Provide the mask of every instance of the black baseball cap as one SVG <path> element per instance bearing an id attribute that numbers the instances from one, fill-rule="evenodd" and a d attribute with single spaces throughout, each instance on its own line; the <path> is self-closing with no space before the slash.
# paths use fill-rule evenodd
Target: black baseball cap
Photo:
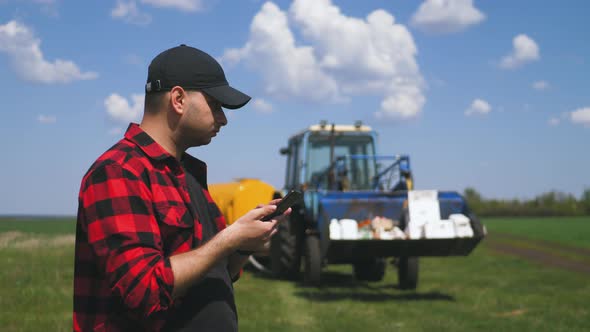
<path id="1" fill-rule="evenodd" d="M 208 54 L 198 49 L 183 44 L 181 45 L 164 51 L 155 57 L 149 65 L 147 81 L 145 88 L 145 94 L 171 90 L 176 85 L 188 90 L 200 90 L 220 102 L 224 108 L 233 109 L 237 109 L 245 105 L 251 98 L 251 97 L 232 87 L 228 83 L 221 65 L 212 57 Z"/>

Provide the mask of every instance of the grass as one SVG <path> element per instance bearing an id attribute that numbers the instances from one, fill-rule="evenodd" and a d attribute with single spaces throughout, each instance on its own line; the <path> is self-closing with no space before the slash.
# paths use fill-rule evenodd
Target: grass
<path id="1" fill-rule="evenodd" d="M 397 290 L 396 272 L 389 267 L 384 281 L 377 283 L 363 283 L 354 281 L 351 268 L 347 266 L 329 266 L 325 275 L 329 280 L 319 289 L 303 287 L 299 284 L 267 279 L 248 274 L 236 286 L 236 294 L 240 317 L 241 331 L 393 331 L 398 330 L 413 331 L 583 331 L 590 325 L 590 311 L 585 304 L 590 292 L 586 276 L 545 268 L 507 256 L 497 256 L 483 247 L 477 249 L 470 257 L 444 258 L 426 258 L 421 260 L 419 288 L 417 292 Z"/>
<path id="2" fill-rule="evenodd" d="M 590 248 L 590 217 L 570 217 L 548 218 L 492 218 L 484 219 L 483 221 L 489 231 L 497 233 L 505 233 L 525 237 L 536 240 L 541 240 L 585 248 Z"/>
<path id="3" fill-rule="evenodd" d="M 71 331 L 73 276 L 75 219 L 70 218 L 47 218 L 25 217 L 11 218 L 0 218 L 0 263 L 2 267 L 0 274 L 0 323 L 2 331 Z"/>
<path id="4" fill-rule="evenodd" d="M 375 283 L 355 282 L 350 266 L 328 266 L 323 275 L 324 282 L 322 288 L 306 288 L 296 282 L 270 279 L 255 273 L 247 271 L 235 286 L 241 332 L 280 331 L 538 331 L 585 331 L 590 325 L 590 307 L 586 304 L 590 294 L 588 276 L 534 264 L 511 256 L 498 255 L 485 246 L 485 240 L 469 257 L 421 258 L 419 286 L 417 291 L 402 291 L 397 288 L 396 271 L 389 265 L 384 281 Z M 71 331 L 73 240 L 74 220 L 32 221 L 0 221 L 0 249 L 0 308 L 0 324 L 2 331 Z M 507 232 L 513 232 L 509 225 L 517 225 L 516 221 L 483 220 L 493 232 L 498 227 Z M 549 219 L 541 219 L 538 228 L 549 224 Z M 538 226 L 532 221 L 528 220 L 529 228 Z M 566 228 L 558 227 L 557 231 L 564 232 Z M 563 222 L 553 219 L 554 224 Z"/>
<path id="5" fill-rule="evenodd" d="M 44 234 L 48 235 L 53 234 L 75 234 L 75 220 L 71 218 L 50 218 L 28 217 L 0 217 L 0 232 L 17 231 L 27 233 Z"/>

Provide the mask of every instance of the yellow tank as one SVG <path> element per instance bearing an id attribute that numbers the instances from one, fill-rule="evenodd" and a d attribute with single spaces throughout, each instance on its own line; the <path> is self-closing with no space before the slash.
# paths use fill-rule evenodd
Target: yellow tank
<path id="1" fill-rule="evenodd" d="M 265 204 L 272 200 L 276 192 L 275 188 L 269 184 L 257 179 L 245 178 L 234 181 L 236 182 L 210 184 L 208 187 L 211 195 L 225 217 L 228 224 L 232 224 L 235 220 L 260 204 Z"/>

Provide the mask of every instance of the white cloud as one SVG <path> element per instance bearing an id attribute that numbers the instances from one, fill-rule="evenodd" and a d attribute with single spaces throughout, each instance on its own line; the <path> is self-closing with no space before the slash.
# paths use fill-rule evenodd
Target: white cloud
<path id="1" fill-rule="evenodd" d="M 340 102 L 348 100 L 351 96 L 370 93 L 383 95 L 382 107 L 375 115 L 379 118 L 389 119 L 410 118 L 419 114 L 425 101 L 422 91 L 423 81 L 415 58 L 417 50 L 411 35 L 405 26 L 395 23 L 395 17 L 383 10 L 377 10 L 369 14 L 365 19 L 346 16 L 329 0 L 295 0 L 290 7 L 288 15 L 272 2 L 266 2 L 251 23 L 249 41 L 241 48 L 227 50 L 221 59 L 230 63 L 245 62 L 250 68 L 262 74 L 267 94 L 282 98 L 304 99 L 309 101 Z M 298 28 L 308 45 L 298 45 L 290 27 Z"/>
<path id="2" fill-rule="evenodd" d="M 250 26 L 250 38 L 243 48 L 227 50 L 222 59 L 231 62 L 244 61 L 251 68 L 261 73 L 266 83 L 266 92 L 272 95 L 283 98 L 293 97 L 315 100 L 339 100 L 338 86 L 334 79 L 325 73 L 320 66 L 314 55 L 312 47 L 296 47 L 295 39 L 288 26 L 287 16 L 273 2 L 267 2 L 255 16 Z"/>
<path id="3" fill-rule="evenodd" d="M 57 59 L 53 62 L 49 62 L 45 59 L 40 47 L 41 41 L 35 37 L 32 31 L 25 25 L 13 20 L 4 25 L 0 25 L 0 52 L 8 54 L 13 66 L 21 78 L 29 81 L 43 83 L 65 83 L 77 80 L 88 80 L 97 78 L 98 74 L 94 72 L 82 72 L 74 62 L 66 60 Z"/>
<path id="4" fill-rule="evenodd" d="M 141 0 L 141 2 L 152 5 L 156 7 L 161 7 L 174 8 L 183 11 L 193 12 L 198 11 L 203 9 L 203 0 Z"/>
<path id="5" fill-rule="evenodd" d="M 474 6 L 472 0 L 425 0 L 411 18 L 411 24 L 416 27 L 431 33 L 451 33 L 463 30 L 472 25 L 478 24 L 485 19 L 485 15 Z"/>
<path id="6" fill-rule="evenodd" d="M 543 80 L 541 80 L 533 83 L 532 86 L 535 90 L 544 91 L 542 90 L 547 90 L 550 86 L 548 82 Z"/>
<path id="7" fill-rule="evenodd" d="M 540 59 L 539 48 L 536 42 L 525 34 L 520 34 L 513 38 L 513 48 L 512 52 L 508 55 L 502 58 L 500 63 L 500 67 L 508 69 L 513 69 L 521 66 L 525 64 Z"/>
<path id="8" fill-rule="evenodd" d="M 37 120 L 39 123 L 48 124 L 53 124 L 57 122 L 56 116 L 50 115 L 46 115 L 40 114 L 39 116 L 38 114 Z"/>
<path id="9" fill-rule="evenodd" d="M 132 122 L 137 122 L 140 118 L 144 108 L 144 95 L 140 94 L 132 94 L 130 101 L 123 97 L 115 93 L 114 93 L 105 99 L 104 103 L 107 113 L 112 120 L 125 123 Z"/>
<path id="10" fill-rule="evenodd" d="M 407 84 L 403 82 L 392 82 L 391 87 L 391 91 L 381 103 L 381 110 L 375 113 L 376 118 L 385 120 L 392 119 L 410 119 L 416 117 L 420 112 L 425 102 L 425 98 L 422 93 L 421 88 L 413 83 Z"/>
<path id="11" fill-rule="evenodd" d="M 570 117 L 571 121 L 575 124 L 579 124 L 583 125 L 587 127 L 590 127 L 590 107 L 583 107 L 585 108 L 580 108 L 570 113 Z"/>
<path id="12" fill-rule="evenodd" d="M 152 19 L 150 15 L 142 11 L 137 7 L 137 3 L 133 0 L 129 1 L 122 0 L 118 0 L 115 7 L 111 11 L 111 17 L 117 19 L 123 20 L 124 22 L 139 25 L 146 25 L 150 23 Z"/>
<path id="13" fill-rule="evenodd" d="M 465 111 L 465 115 L 469 116 L 475 114 L 487 114 L 491 112 L 492 108 L 488 102 L 484 100 L 477 98 L 472 103 L 469 108 Z"/>
<path id="14" fill-rule="evenodd" d="M 252 101 L 252 106 L 254 110 L 260 113 L 270 113 L 274 112 L 273 106 L 270 103 L 263 99 L 257 98 Z"/>
<path id="15" fill-rule="evenodd" d="M 192 12 L 201 11 L 203 8 L 203 2 L 202 0 L 117 0 L 116 6 L 111 11 L 111 17 L 115 19 L 119 19 L 127 23 L 139 25 L 146 25 L 150 24 L 152 20 L 152 16 L 142 10 L 138 4 L 139 1 L 143 4 L 161 8 L 171 8 L 186 12 Z"/>
<path id="16" fill-rule="evenodd" d="M 551 126 L 556 126 L 560 124 L 561 120 L 559 118 L 553 117 L 548 120 L 548 124 Z"/>

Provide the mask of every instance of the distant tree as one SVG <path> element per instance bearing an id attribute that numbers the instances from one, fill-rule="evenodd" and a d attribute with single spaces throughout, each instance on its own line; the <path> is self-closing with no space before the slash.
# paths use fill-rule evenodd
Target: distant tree
<path id="1" fill-rule="evenodd" d="M 469 187 L 464 190 L 464 196 L 468 204 L 472 211 L 482 216 L 569 216 L 590 215 L 590 188 L 586 189 L 578 201 L 574 195 L 558 191 L 552 191 L 541 194 L 530 200 L 506 199 L 486 199 L 472 187 Z"/>
<path id="2" fill-rule="evenodd" d="M 583 193 L 580 199 L 579 204 L 584 214 L 589 215 L 590 215 L 590 188 L 587 188 Z"/>
<path id="3" fill-rule="evenodd" d="M 482 197 L 481 196 L 475 189 L 471 187 L 467 187 L 464 191 L 464 195 L 466 199 L 475 202 L 480 202 L 482 201 Z"/>
<path id="4" fill-rule="evenodd" d="M 464 190 L 464 194 L 463 195 L 472 211 L 478 214 L 482 212 L 482 207 L 483 209 L 482 203 L 483 199 L 481 195 L 473 188 L 469 187 Z"/>

